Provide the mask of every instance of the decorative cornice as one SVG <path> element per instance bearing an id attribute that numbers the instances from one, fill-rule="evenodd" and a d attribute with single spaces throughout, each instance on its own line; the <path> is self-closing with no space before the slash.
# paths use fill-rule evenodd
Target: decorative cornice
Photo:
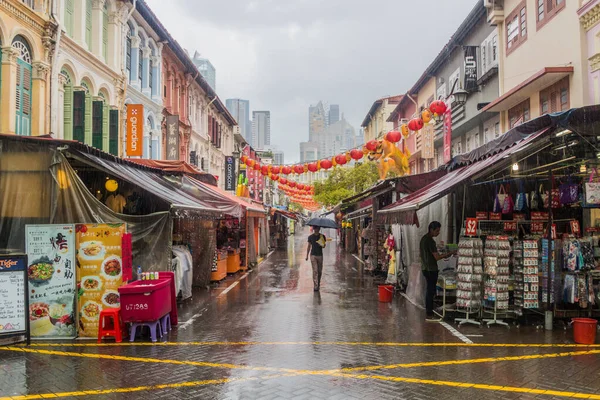
<path id="1" fill-rule="evenodd" d="M 580 21 L 584 29 L 588 31 L 595 26 L 600 22 L 600 3 L 591 9 L 585 14 L 580 16 Z"/>
<path id="2" fill-rule="evenodd" d="M 19 52 L 11 46 L 7 46 L 9 47 L 4 47 L 1 49 L 2 53 L 2 64 L 10 64 L 16 62 Z"/>
<path id="3" fill-rule="evenodd" d="M 44 14 L 39 14 L 32 10 L 20 1 L 0 0 L 0 9 L 3 9 L 9 15 L 14 17 L 32 30 L 37 34 L 41 36 L 43 35 L 46 27 L 46 23 L 50 21 L 40 16 Z"/>
<path id="4" fill-rule="evenodd" d="M 102 60 L 92 53 L 88 51 L 75 42 L 72 38 L 65 34 L 61 39 L 60 46 L 63 52 L 67 57 L 71 56 L 83 63 L 88 69 L 104 75 L 106 77 L 113 78 L 121 76 L 120 71 L 116 71 L 112 69 Z"/>
<path id="5" fill-rule="evenodd" d="M 49 72 L 50 72 L 50 64 L 49 64 L 45 62 L 37 61 L 39 62 L 33 62 L 32 66 L 33 68 L 33 79 L 36 79 L 47 80 Z"/>
<path id="6" fill-rule="evenodd" d="M 107 0 L 93 0 L 92 4 L 92 8 L 96 10 L 102 10 L 106 1 Z"/>
<path id="7" fill-rule="evenodd" d="M 590 67 L 592 71 L 593 72 L 599 70 L 600 70 L 600 53 L 597 53 L 588 59 L 590 63 Z"/>

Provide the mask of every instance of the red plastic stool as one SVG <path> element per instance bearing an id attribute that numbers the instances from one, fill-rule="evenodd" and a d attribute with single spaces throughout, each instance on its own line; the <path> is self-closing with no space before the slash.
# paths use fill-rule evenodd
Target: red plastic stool
<path id="1" fill-rule="evenodd" d="M 98 343 L 101 343 L 103 337 L 114 337 L 117 343 L 122 343 L 122 324 L 120 314 L 120 308 L 109 308 L 107 309 L 103 309 L 100 314 L 99 320 L 98 339 Z"/>

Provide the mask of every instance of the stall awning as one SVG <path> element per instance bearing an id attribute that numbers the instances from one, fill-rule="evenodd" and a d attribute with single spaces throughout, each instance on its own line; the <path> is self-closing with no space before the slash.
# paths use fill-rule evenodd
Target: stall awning
<path id="1" fill-rule="evenodd" d="M 144 159 L 128 158 L 127 161 L 146 166 L 162 170 L 162 171 L 180 174 L 186 174 L 191 175 L 202 182 L 217 186 L 217 180 L 215 176 L 206 172 L 200 170 L 185 161 L 173 160 L 160 160 Z"/>
<path id="2" fill-rule="evenodd" d="M 283 210 L 279 209 L 272 209 L 272 210 L 274 214 L 276 213 L 281 215 L 286 218 L 291 220 L 298 221 L 298 217 L 295 214 L 288 211 Z"/>
<path id="3" fill-rule="evenodd" d="M 514 162 L 513 156 L 519 157 L 518 153 L 526 149 L 531 153 L 531 146 L 533 142 L 547 132 L 547 128 L 537 133 L 533 134 L 504 151 L 495 154 L 466 166 L 461 167 L 450 172 L 438 180 L 416 192 L 405 197 L 399 201 L 379 211 L 378 215 L 386 223 L 396 223 L 406 225 L 419 225 L 416 211 L 441 198 L 450 192 L 455 187 L 477 177 L 482 174 L 489 175 L 497 171 L 507 167 Z M 524 152 L 523 157 L 527 156 Z"/>
<path id="4" fill-rule="evenodd" d="M 216 216 L 220 216 L 220 211 L 216 208 L 212 207 L 193 196 L 180 189 L 158 173 L 143 169 L 143 167 L 138 168 L 127 163 L 116 162 L 74 149 L 69 149 L 69 156 L 89 165 L 99 169 L 122 180 L 138 186 L 170 204 L 172 208 L 177 208 L 190 209 L 201 212 L 205 212 Z"/>
<path id="5" fill-rule="evenodd" d="M 528 99 L 534 94 L 552 85 L 568 75 L 573 73 L 574 69 L 572 66 L 567 66 L 563 67 L 548 67 L 544 68 L 491 103 L 481 110 L 483 112 L 496 112 L 505 111 L 515 106 Z"/>
<path id="6" fill-rule="evenodd" d="M 360 218 L 364 216 L 370 215 L 372 211 L 372 205 L 369 205 L 352 212 L 348 214 L 343 218 L 346 220 L 351 220 Z"/>

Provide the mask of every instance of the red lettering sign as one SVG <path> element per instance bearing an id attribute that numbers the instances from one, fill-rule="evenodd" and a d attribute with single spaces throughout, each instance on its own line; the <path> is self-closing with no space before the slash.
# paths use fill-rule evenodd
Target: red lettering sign
<path id="1" fill-rule="evenodd" d="M 546 212 L 531 212 L 531 220 L 544 220 L 544 221 L 549 219 L 549 214 Z"/>
<path id="2" fill-rule="evenodd" d="M 571 220 L 573 221 L 570 221 L 571 233 L 577 237 L 579 237 L 581 234 L 580 228 L 579 221 L 575 220 Z"/>
<path id="3" fill-rule="evenodd" d="M 476 218 L 467 218 L 466 221 L 465 228 L 465 232 L 466 236 L 475 236 L 477 235 L 478 221 Z"/>
<path id="4" fill-rule="evenodd" d="M 481 220 L 488 220 L 489 218 L 489 213 L 487 212 L 476 212 L 476 219 Z"/>
<path id="5" fill-rule="evenodd" d="M 502 220 L 502 214 L 500 213 L 490 213 L 490 220 L 498 221 Z"/>
<path id="6" fill-rule="evenodd" d="M 517 229 L 517 222 L 515 221 L 506 221 L 508 222 L 504 222 L 504 231 L 507 232 L 516 231 Z"/>
<path id="7" fill-rule="evenodd" d="M 532 222 L 531 225 L 531 232 L 534 233 L 543 233 L 544 231 L 544 223 L 542 222 Z"/>

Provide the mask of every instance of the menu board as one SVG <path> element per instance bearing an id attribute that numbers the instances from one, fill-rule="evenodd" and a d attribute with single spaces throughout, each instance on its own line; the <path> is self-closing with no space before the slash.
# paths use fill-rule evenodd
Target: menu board
<path id="1" fill-rule="evenodd" d="M 76 337 L 75 312 L 75 264 L 74 260 L 75 250 L 75 225 L 26 225 L 26 250 L 29 262 L 27 270 L 29 287 L 29 314 L 31 334 L 32 338 L 47 338 L 51 339 L 66 338 L 72 338 Z"/>
<path id="2" fill-rule="evenodd" d="M 100 312 L 105 308 L 120 308 L 120 301 L 118 289 L 122 284 L 123 280 L 122 247 L 122 237 L 126 230 L 126 224 L 82 224 L 76 226 L 76 250 L 77 272 L 79 336 L 97 338 Z"/>
<path id="3" fill-rule="evenodd" d="M 27 284 L 25 276 L 27 263 L 27 259 L 25 255 L 8 255 L 4 256 L 0 256 L 0 336 L 9 335 L 22 334 L 28 332 L 27 317 Z"/>

